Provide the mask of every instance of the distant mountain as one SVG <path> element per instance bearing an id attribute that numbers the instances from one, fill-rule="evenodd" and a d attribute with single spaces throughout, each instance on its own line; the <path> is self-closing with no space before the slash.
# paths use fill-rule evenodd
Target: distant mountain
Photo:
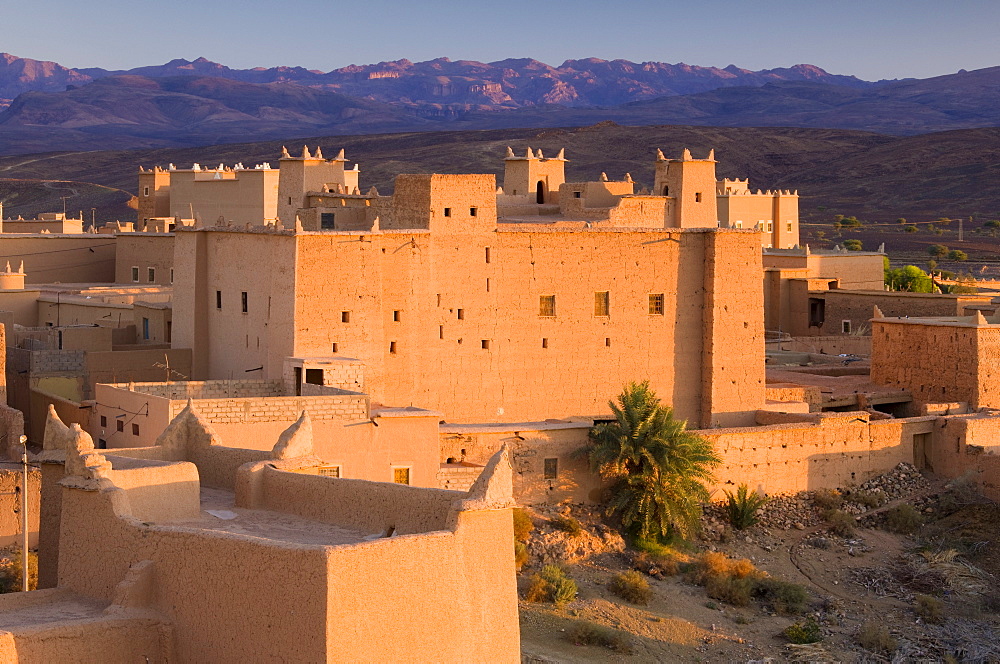
<path id="1" fill-rule="evenodd" d="M 113 147 L 192 145 L 313 134 L 321 132 L 344 133 L 380 132 L 404 126 L 417 128 L 428 123 L 394 106 L 295 85 L 245 83 L 218 78 L 185 76 L 155 78 L 127 75 L 99 79 L 89 85 L 59 93 L 30 92 L 20 95 L 0 116 L 0 144 L 35 146 L 42 135 L 47 135 L 49 146 L 82 150 Z"/>
<path id="2" fill-rule="evenodd" d="M 56 91 L 65 90 L 68 85 L 82 85 L 90 82 L 92 77 L 62 66 L 58 63 L 21 58 L 5 53 L 0 53 L 0 99 L 9 100 L 27 91 Z"/>

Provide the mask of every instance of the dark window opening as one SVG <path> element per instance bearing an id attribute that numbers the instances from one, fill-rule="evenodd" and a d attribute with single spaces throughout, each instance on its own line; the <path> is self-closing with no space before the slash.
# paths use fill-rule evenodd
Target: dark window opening
<path id="1" fill-rule="evenodd" d="M 103 428 L 107 426 L 107 417 L 103 415 L 101 416 L 100 417 L 100 426 Z"/>
<path id="2" fill-rule="evenodd" d="M 542 338 L 542 348 L 548 348 L 548 339 L 546 338 Z"/>
<path id="3" fill-rule="evenodd" d="M 124 432 L 124 421 L 120 419 L 116 421 L 116 428 L 117 432 Z"/>
<path id="4" fill-rule="evenodd" d="M 536 200 L 537 204 L 543 204 L 545 201 L 545 190 L 543 181 L 538 181 L 536 188 Z"/>
<path id="5" fill-rule="evenodd" d="M 443 216 L 446 217 L 450 217 L 451 215 L 451 208 L 444 208 Z"/>
<path id="6" fill-rule="evenodd" d="M 220 291 L 216 291 L 216 308 L 220 310 L 222 309 L 222 292 Z"/>
<path id="7" fill-rule="evenodd" d="M 664 185 L 663 188 L 663 196 L 669 196 L 669 187 L 666 185 Z"/>
<path id="8" fill-rule="evenodd" d="M 305 383 L 316 385 L 323 385 L 323 369 L 306 369 L 305 371 Z"/>
<path id="9" fill-rule="evenodd" d="M 490 257 L 491 259 L 490 252 L 490 248 L 486 246 L 485 251 L 485 261 L 486 263 L 490 263 Z"/>
<path id="10" fill-rule="evenodd" d="M 137 436 L 139 436 L 140 431 L 139 430 L 139 426 L 137 423 L 133 423 L 132 426 L 132 435 Z"/>
<path id="11" fill-rule="evenodd" d="M 809 327 L 822 327 L 825 321 L 825 300 L 820 298 L 809 298 Z"/>
<path id="12" fill-rule="evenodd" d="M 248 292 L 241 292 L 241 307 L 242 313 L 248 313 Z"/>
<path id="13" fill-rule="evenodd" d="M 350 312 L 348 311 L 342 311 L 341 315 L 341 319 L 342 323 L 349 323 L 350 321 Z"/>
<path id="14" fill-rule="evenodd" d="M 393 321 L 396 322 L 400 322 L 400 318 L 401 312 L 398 310 L 394 310 L 393 313 Z"/>
<path id="15" fill-rule="evenodd" d="M 302 367 L 294 367 L 295 396 L 301 396 L 302 371 Z"/>
<path id="16" fill-rule="evenodd" d="M 695 202 L 699 203 L 702 202 L 702 195 L 700 192 L 696 192 L 695 195 Z"/>
<path id="17" fill-rule="evenodd" d="M 457 309 L 457 319 L 460 320 L 464 320 L 464 309 Z"/>
<path id="18" fill-rule="evenodd" d="M 332 343 L 332 353 L 336 354 L 337 352 L 338 354 L 338 343 Z"/>
<path id="19" fill-rule="evenodd" d="M 544 458 L 543 477 L 545 479 L 557 479 L 558 471 L 558 458 Z"/>
<path id="20" fill-rule="evenodd" d="M 477 215 L 477 211 L 478 211 L 476 207 L 470 207 L 470 216 L 472 217 L 476 217 Z"/>
<path id="21" fill-rule="evenodd" d="M 573 194 L 574 198 L 578 198 L 578 199 L 582 197 L 582 192 L 578 191 L 574 191 Z"/>
<path id="22" fill-rule="evenodd" d="M 488 340 L 482 340 L 481 343 L 482 348 L 488 350 L 490 347 L 490 341 Z"/>
<path id="23" fill-rule="evenodd" d="M 391 341 L 393 342 L 390 342 L 390 347 L 389 352 L 392 354 L 396 354 L 397 350 L 397 345 L 395 341 Z"/>
<path id="24" fill-rule="evenodd" d="M 335 213 L 321 213 L 320 217 L 321 225 L 321 230 L 331 230 L 335 229 Z"/>

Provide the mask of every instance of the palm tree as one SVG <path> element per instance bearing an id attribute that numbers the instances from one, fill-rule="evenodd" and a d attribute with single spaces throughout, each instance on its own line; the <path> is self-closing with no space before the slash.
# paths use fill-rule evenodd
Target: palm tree
<path id="1" fill-rule="evenodd" d="M 615 415 L 615 421 L 598 425 L 590 430 L 587 450 L 592 468 L 612 483 L 607 513 L 618 515 L 625 527 L 644 539 L 664 536 L 674 533 L 686 538 L 695 533 L 702 504 L 710 498 L 705 483 L 713 479 L 711 469 L 721 463 L 710 442 L 686 429 L 686 422 L 674 419 L 671 407 L 662 406 L 647 382 L 628 384 L 622 394 L 609 404 Z"/>

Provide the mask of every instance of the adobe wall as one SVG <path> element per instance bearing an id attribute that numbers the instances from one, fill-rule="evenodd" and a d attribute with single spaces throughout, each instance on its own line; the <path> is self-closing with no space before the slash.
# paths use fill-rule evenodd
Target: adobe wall
<path id="1" fill-rule="evenodd" d="M 128 303 L 107 302 L 96 299 L 92 301 L 81 301 L 81 296 L 77 295 L 70 296 L 46 294 L 39 297 L 37 301 L 37 322 L 32 325 L 42 326 L 97 325 L 115 325 L 120 327 L 134 322 L 134 314 L 132 305 Z"/>
<path id="2" fill-rule="evenodd" d="M 296 239 L 292 233 L 258 233 L 186 230 L 175 233 L 175 278 L 173 348 L 193 348 L 191 379 L 232 378 L 245 375 L 247 370 L 264 367 L 254 376 L 265 379 L 280 379 L 285 358 L 293 355 L 295 291 Z M 254 278 L 248 280 L 244 269 L 226 269 L 235 266 L 252 266 Z M 248 313 L 242 313 L 241 294 L 248 291 Z M 221 292 L 222 308 L 217 307 L 216 291 Z M 328 346 L 323 348 L 321 355 L 331 354 Z"/>
<path id="3" fill-rule="evenodd" d="M 797 352 L 804 352 L 834 355 L 847 354 L 870 357 L 872 352 L 872 336 L 847 336 L 829 336 L 799 337 L 780 342 L 781 350 Z"/>
<path id="4" fill-rule="evenodd" d="M 825 324 L 820 328 L 810 328 L 811 332 L 823 335 L 842 335 L 842 321 L 850 320 L 852 333 L 871 334 L 870 320 L 875 306 L 879 307 L 885 317 L 908 317 L 913 318 L 951 316 L 962 316 L 966 307 L 976 304 L 989 304 L 991 296 L 955 295 L 932 293 L 910 293 L 886 291 L 854 291 L 836 289 L 818 293 L 810 293 L 810 297 L 818 297 L 825 300 Z"/>
<path id="5" fill-rule="evenodd" d="M 882 385 L 897 386 L 909 390 L 917 406 L 929 403 L 965 402 L 972 408 L 1000 405 L 1000 378 L 991 369 L 981 372 L 988 362 L 995 363 L 996 350 L 985 355 L 983 337 L 991 337 L 995 348 L 1000 328 L 980 328 L 970 323 L 940 323 L 883 318 L 873 320 L 871 375 L 872 382 Z"/>
<path id="6" fill-rule="evenodd" d="M 0 460 L 7 459 L 15 460 L 19 459 L 22 450 L 19 440 L 24 431 L 24 412 L 0 402 Z"/>
<path id="7" fill-rule="evenodd" d="M 280 172 L 276 169 L 247 169 L 222 173 L 223 178 L 215 179 L 216 172 L 208 170 L 198 172 L 186 171 L 175 171 L 170 173 L 169 213 L 165 216 L 183 218 L 195 218 L 208 225 L 214 225 L 220 216 L 232 224 L 260 224 L 277 216 L 277 201 Z"/>
<path id="8" fill-rule="evenodd" d="M 824 414 L 808 422 L 781 424 L 743 429 L 705 430 L 695 432 L 711 441 L 723 461 L 717 472 L 716 496 L 720 498 L 723 488 L 732 491 L 735 486 L 745 483 L 768 494 L 785 493 L 858 484 L 873 476 L 886 472 L 901 462 L 914 463 L 914 435 L 933 432 L 934 417 L 927 417 L 868 421 L 867 412 Z"/>
<path id="9" fill-rule="evenodd" d="M 587 458 L 576 453 L 588 443 L 589 422 L 567 424 L 527 423 L 490 426 L 463 425 L 442 425 L 440 429 L 441 462 L 450 458 L 483 465 L 504 445 L 508 445 L 513 473 L 514 496 L 520 504 L 531 505 L 600 502 L 602 483 L 598 475 L 591 472 Z M 556 477 L 545 478 L 545 459 L 556 459 Z"/>
<path id="10" fill-rule="evenodd" d="M 116 251 L 115 282 L 121 284 L 137 283 L 167 285 L 171 284 L 171 271 L 173 264 L 174 235 L 170 233 L 118 233 L 116 237 Z M 138 282 L 133 281 L 132 268 L 138 268 Z M 154 269 L 154 281 L 149 281 L 149 269 Z"/>
<path id="11" fill-rule="evenodd" d="M 985 496 L 995 501 L 1000 500 L 1000 427 L 1000 417 L 985 415 L 969 415 L 938 418 L 935 428 L 933 445 L 926 449 L 926 463 L 931 470 L 948 478 L 966 478 L 976 485 Z"/>
<path id="12" fill-rule="evenodd" d="M 21 517 L 21 503 L 22 467 L 20 463 L 8 463 L 0 462 L 0 548 L 20 547 L 22 530 Z M 28 518 L 29 547 L 36 548 L 38 543 L 41 473 L 36 467 L 28 471 Z M 20 459 L 20 451 L 16 456 Z"/>
<path id="13" fill-rule="evenodd" d="M 38 298 L 41 292 L 38 290 L 29 289 L 25 290 L 0 290 L 0 310 L 13 313 L 11 323 L 23 326 L 30 327 L 38 325 Z"/>
<path id="14" fill-rule="evenodd" d="M 12 257 L 11 262 L 23 260 L 28 283 L 110 283 L 114 281 L 116 239 L 112 236 L 92 234 L 65 235 L 49 234 L 5 234 L 3 238 L 5 254 Z"/>
<path id="15" fill-rule="evenodd" d="M 759 315 L 761 300 L 759 289 L 749 288 L 733 274 L 760 274 L 760 249 L 753 231 L 677 231 L 501 232 L 452 235 L 448 233 L 302 234 L 297 237 L 294 356 L 327 356 L 335 343 L 338 354 L 360 359 L 366 366 L 366 391 L 384 404 L 414 403 L 445 412 L 450 421 L 519 421 L 605 413 L 607 401 L 629 380 L 650 379 L 658 395 L 684 418 L 709 425 L 708 410 L 719 413 L 718 424 L 744 420 L 763 400 L 763 331 Z M 595 316 L 594 292 L 609 291 L 611 316 Z M 556 317 L 539 317 L 539 295 L 556 295 Z M 664 315 L 649 315 L 649 293 L 664 293 Z"/>

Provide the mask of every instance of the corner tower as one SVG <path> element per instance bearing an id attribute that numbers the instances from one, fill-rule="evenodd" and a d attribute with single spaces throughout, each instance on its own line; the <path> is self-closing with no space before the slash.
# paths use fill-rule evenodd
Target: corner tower
<path id="1" fill-rule="evenodd" d="M 308 147 L 304 146 L 300 156 L 292 157 L 284 147 L 279 163 L 280 172 L 279 177 L 277 215 L 288 227 L 294 224 L 295 211 L 303 206 L 303 195 L 308 191 L 323 191 L 324 184 L 348 194 L 354 193 L 358 186 L 359 169 L 345 170 L 346 159 L 342 148 L 335 158 L 327 160 L 323 157 L 321 148 L 317 147 L 315 154 L 310 154 Z"/>
<path id="2" fill-rule="evenodd" d="M 716 195 L 716 183 L 714 150 L 711 150 L 706 159 L 694 159 L 688 149 L 684 149 L 681 159 L 668 159 L 657 149 L 657 160 L 655 166 L 654 195 L 673 197 L 672 216 L 667 227 L 688 228 L 714 228 L 718 226 L 718 219 Z"/>
<path id="3" fill-rule="evenodd" d="M 565 163 L 564 150 L 560 150 L 556 157 L 546 159 L 539 148 L 534 154 L 529 146 L 524 156 L 518 157 L 509 146 L 505 162 L 505 168 L 503 184 L 503 194 L 510 196 L 527 196 L 533 204 L 558 204 L 559 188 L 565 181 Z"/>

